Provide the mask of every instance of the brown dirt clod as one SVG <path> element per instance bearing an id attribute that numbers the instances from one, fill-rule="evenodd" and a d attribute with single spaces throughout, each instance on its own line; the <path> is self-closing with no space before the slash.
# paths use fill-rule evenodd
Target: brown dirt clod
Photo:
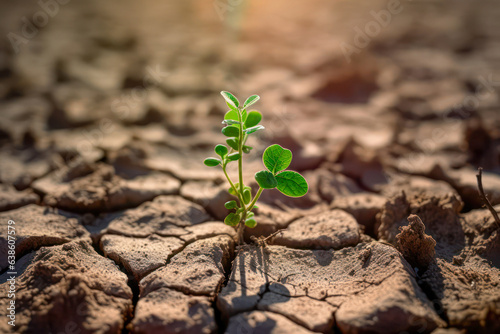
<path id="1" fill-rule="evenodd" d="M 400 251 L 408 262 L 413 266 L 423 270 L 427 268 L 431 261 L 433 261 L 435 256 L 435 249 L 436 241 L 430 236 L 425 234 L 425 226 L 421 219 L 416 215 L 411 215 L 408 217 L 409 225 L 398 228 L 401 232 L 396 236 L 397 240 L 397 246 Z"/>

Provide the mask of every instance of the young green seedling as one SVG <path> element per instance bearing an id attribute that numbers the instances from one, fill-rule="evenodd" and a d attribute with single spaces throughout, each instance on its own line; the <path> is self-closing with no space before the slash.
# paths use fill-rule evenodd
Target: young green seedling
<path id="1" fill-rule="evenodd" d="M 243 178 L 243 155 L 251 152 L 252 148 L 246 144 L 248 136 L 265 128 L 260 123 L 262 116 L 258 111 L 246 111 L 249 107 L 261 98 L 257 95 L 252 95 L 241 105 L 234 95 L 225 91 L 220 92 L 230 109 L 225 115 L 222 123 L 226 125 L 221 132 L 229 138 L 225 141 L 229 147 L 222 144 L 215 146 L 215 152 L 220 158 L 211 157 L 204 160 L 204 164 L 210 167 L 220 166 L 230 185 L 228 192 L 238 199 L 225 202 L 225 207 L 231 211 L 225 218 L 224 222 L 228 225 L 237 227 L 238 243 L 242 244 L 244 227 L 254 228 L 257 223 L 255 219 L 253 210 L 257 208 L 255 204 L 261 195 L 264 189 L 277 189 L 282 193 L 291 197 L 300 197 L 306 194 L 309 186 L 303 176 L 294 171 L 285 171 L 292 161 L 292 152 L 276 144 L 268 147 L 263 153 L 263 162 L 266 169 L 255 173 L 255 179 L 260 187 L 254 196 L 251 187 L 245 186 Z M 238 182 L 234 184 L 229 176 L 227 170 L 228 163 L 238 161 Z"/>

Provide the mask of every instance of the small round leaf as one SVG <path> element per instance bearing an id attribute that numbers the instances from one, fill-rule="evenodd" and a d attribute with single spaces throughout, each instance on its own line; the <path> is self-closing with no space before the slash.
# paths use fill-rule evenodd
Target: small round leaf
<path id="1" fill-rule="evenodd" d="M 224 120 L 230 120 L 237 121 L 239 120 L 238 113 L 236 110 L 230 109 L 232 110 L 227 111 L 224 117 Z"/>
<path id="2" fill-rule="evenodd" d="M 237 150 L 239 149 L 239 140 L 236 138 L 230 138 L 226 140 L 226 142 L 232 149 Z"/>
<path id="3" fill-rule="evenodd" d="M 240 155 L 239 153 L 232 153 L 227 156 L 227 159 L 230 161 L 235 161 L 239 160 L 241 156 Z"/>
<path id="4" fill-rule="evenodd" d="M 237 196 L 237 191 L 236 193 L 233 187 L 230 187 L 228 190 L 229 194 L 236 196 Z M 239 183 L 236 183 L 235 185 L 236 189 L 239 189 Z"/>
<path id="5" fill-rule="evenodd" d="M 236 213 L 231 212 L 226 216 L 224 220 L 225 224 L 229 225 L 230 226 L 236 226 L 239 222 L 241 218 L 240 215 L 234 214 Z"/>
<path id="6" fill-rule="evenodd" d="M 229 210 L 232 209 L 236 208 L 237 206 L 237 202 L 233 200 L 229 201 L 224 204 L 225 208 Z"/>
<path id="7" fill-rule="evenodd" d="M 303 176 L 296 172 L 292 171 L 284 171 L 275 176 L 278 184 L 277 189 L 285 195 L 291 197 L 300 197 L 306 194 L 308 190 L 308 186 L 307 182 Z"/>
<path id="8" fill-rule="evenodd" d="M 263 157 L 263 162 L 269 171 L 275 175 L 279 172 L 287 168 L 290 164 L 292 160 L 292 152 L 289 150 L 284 148 L 277 144 L 269 146 L 264 152 Z"/>
<path id="9" fill-rule="evenodd" d="M 213 167 L 218 165 L 222 162 L 219 159 L 215 158 L 206 158 L 204 161 L 204 163 L 206 166 Z"/>
<path id="10" fill-rule="evenodd" d="M 217 144 L 215 148 L 215 153 L 222 157 L 224 157 L 228 152 L 228 150 L 226 146 L 221 144 Z"/>
<path id="11" fill-rule="evenodd" d="M 251 218 L 245 221 L 245 225 L 250 228 L 254 228 L 257 224 L 255 219 Z"/>
<path id="12" fill-rule="evenodd" d="M 250 113 L 249 111 L 247 118 L 245 122 L 245 126 L 246 128 L 250 128 L 254 126 L 258 125 L 262 118 L 262 114 L 260 112 L 256 111 L 251 111 Z"/>
<path id="13" fill-rule="evenodd" d="M 221 132 L 226 136 L 229 137 L 238 137 L 239 135 L 239 129 L 235 126 L 227 126 L 223 128 Z"/>
<path id="14" fill-rule="evenodd" d="M 243 191 L 243 201 L 246 203 L 244 204 L 249 204 L 251 200 L 251 190 L 247 188 Z"/>
<path id="15" fill-rule="evenodd" d="M 250 153 L 253 148 L 254 147 L 246 146 L 248 145 L 243 145 L 242 150 L 243 152 L 247 154 Z"/>
<path id="16" fill-rule="evenodd" d="M 278 183 L 275 177 L 271 172 L 264 170 L 260 171 L 255 174 L 255 179 L 259 185 L 261 187 L 265 189 L 272 189 L 277 187 Z"/>

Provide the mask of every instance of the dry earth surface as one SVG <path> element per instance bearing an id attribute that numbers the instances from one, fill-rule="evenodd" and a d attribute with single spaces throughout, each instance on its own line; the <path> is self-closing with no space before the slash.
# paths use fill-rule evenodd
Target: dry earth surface
<path id="1" fill-rule="evenodd" d="M 0 42 L 0 333 L 417 333 L 500 333 L 500 229 L 478 195 L 475 174 L 478 166 L 484 167 L 483 186 L 496 210 L 500 210 L 500 11 L 497 1 L 400 1 L 397 14 L 374 18 L 395 1 L 276 1 L 88 1 L 60 3 L 43 27 L 18 41 L 16 53 L 7 37 Z M 220 121 L 226 110 L 218 91 L 227 89 L 243 97 L 257 92 L 266 130 L 251 142 L 254 148 L 246 163 L 245 181 L 254 187 L 253 174 L 262 168 L 260 157 L 267 144 L 278 143 L 294 151 L 293 169 L 305 174 L 311 191 L 301 199 L 286 198 L 274 190 L 263 193 L 256 218 L 259 226 L 245 231 L 246 245 L 236 246 L 234 229 L 221 222 L 227 212 L 222 204 L 230 198 L 220 170 L 204 167 L 202 161 L 223 138 Z M 33 21 L 43 8 L 35 1 L 0 3 L 0 33 L 22 35 L 24 19 Z M 7 230 L 9 219 L 16 222 L 16 327 L 9 326 L 7 316 L 9 279 Z M 347 44 L 355 50 L 347 58 L 343 51 Z M 261 238 L 283 230 L 265 242 Z"/>

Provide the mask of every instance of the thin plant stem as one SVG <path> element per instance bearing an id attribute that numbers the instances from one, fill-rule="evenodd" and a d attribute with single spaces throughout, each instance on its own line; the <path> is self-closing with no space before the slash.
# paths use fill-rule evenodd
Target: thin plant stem
<path id="1" fill-rule="evenodd" d="M 262 193 L 264 189 L 265 188 L 259 187 L 259 189 L 256 194 L 253 200 L 249 205 L 248 207 L 248 211 L 251 211 L 259 198 Z"/>
<path id="2" fill-rule="evenodd" d="M 241 244 L 243 240 L 243 234 L 245 225 L 245 221 L 248 213 L 252 210 L 263 191 L 265 189 L 261 187 L 259 187 L 259 189 L 256 194 L 254 198 L 247 208 L 244 212 L 241 220 L 238 226 L 237 234 L 238 236 L 238 240 L 239 244 Z"/>
<path id="3" fill-rule="evenodd" d="M 243 241 L 243 235 L 247 213 L 247 210 L 244 202 L 243 193 L 244 189 L 243 174 L 243 152 L 242 150 L 244 137 L 243 128 L 242 110 L 238 109 L 239 128 L 239 132 L 238 149 L 240 155 L 240 159 L 238 160 L 239 182 L 240 189 L 239 193 L 240 197 L 240 204 L 243 209 L 242 219 L 240 221 L 238 225 L 237 232 L 238 244 L 242 245 Z"/>
<path id="4" fill-rule="evenodd" d="M 485 205 L 491 213 L 498 227 L 500 228 L 500 219 L 497 212 L 496 212 L 484 191 L 482 183 L 482 169 L 480 166 L 478 169 L 478 174 L 476 175 L 479 193 L 480 196 L 485 204 Z"/>
<path id="5" fill-rule="evenodd" d="M 238 115 L 240 124 L 239 125 L 239 137 L 238 145 L 239 150 L 240 158 L 238 161 L 239 177 L 240 192 L 242 196 L 243 194 L 244 185 L 243 182 L 243 154 L 242 150 L 243 142 L 244 138 L 243 129 L 241 110 L 239 110 Z M 244 207 L 244 203 L 242 203 L 243 208 Z"/>
<path id="6" fill-rule="evenodd" d="M 227 173 L 226 168 L 224 165 L 223 168 L 222 168 L 226 178 L 230 184 L 231 186 L 231 187 L 237 195 L 239 201 L 242 202 L 242 199 L 238 190 L 234 184 L 231 180 L 228 174 Z"/>

